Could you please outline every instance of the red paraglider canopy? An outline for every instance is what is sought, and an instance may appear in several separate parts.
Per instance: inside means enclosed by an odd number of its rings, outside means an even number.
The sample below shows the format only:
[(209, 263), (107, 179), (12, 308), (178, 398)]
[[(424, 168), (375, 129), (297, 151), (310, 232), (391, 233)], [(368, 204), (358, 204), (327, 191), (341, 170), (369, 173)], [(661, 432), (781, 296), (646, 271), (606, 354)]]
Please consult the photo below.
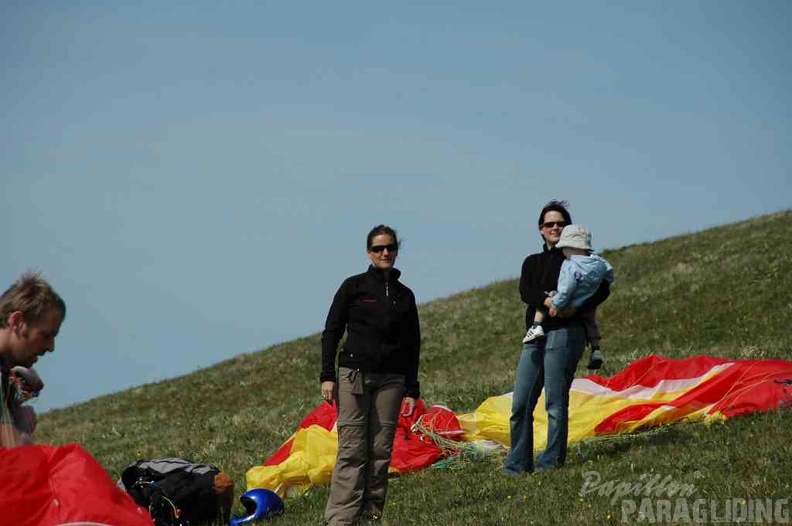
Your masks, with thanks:
[(147, 510), (136, 505), (129, 495), (115, 485), (103, 468), (94, 458), (77, 444), (62, 446), (26, 446), (8, 449), (0, 447), (0, 526), (56, 526), (84, 524), (115, 526), (151, 526), (153, 522)]

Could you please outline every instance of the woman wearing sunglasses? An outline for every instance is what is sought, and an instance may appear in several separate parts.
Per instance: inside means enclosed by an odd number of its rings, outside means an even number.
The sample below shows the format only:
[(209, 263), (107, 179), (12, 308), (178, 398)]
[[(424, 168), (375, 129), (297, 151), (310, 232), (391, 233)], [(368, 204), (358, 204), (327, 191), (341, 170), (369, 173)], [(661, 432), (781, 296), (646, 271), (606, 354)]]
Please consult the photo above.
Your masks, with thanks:
[[(545, 338), (531, 341), (524, 344), (517, 368), (510, 422), (510, 439), (511, 447), (504, 464), (504, 474), (514, 477), (524, 472), (542, 471), (561, 467), (565, 463), (567, 444), (569, 392), (576, 368), (584, 350), (585, 333), (582, 321), (578, 314), (594, 308), (607, 298), (610, 292), (608, 282), (604, 280), (598, 290), (577, 309), (569, 308), (560, 311), (557, 317), (548, 317), (544, 323)], [(562, 250), (557, 247), (563, 228), (573, 222), (565, 201), (554, 201), (548, 203), (541, 211), (538, 221), (539, 232), (544, 242), (542, 252), (530, 255), (523, 262), (519, 286), (521, 298), (528, 306), (526, 314), (526, 330), (531, 326), (537, 309), (549, 309), (553, 304), (548, 292), (557, 290), (557, 284), (564, 257)], [(547, 413), (547, 446), (533, 465), (533, 412), (543, 387), (545, 391), (545, 405)]]
[[(338, 454), (332, 478), (330, 495), (325, 510), (324, 525), (356, 524), (360, 519), (379, 519), (382, 515), (387, 491), (389, 463), (399, 414), (411, 416), (420, 393), (417, 377), (420, 347), (420, 329), (414, 293), (399, 281), (400, 271), (393, 268), (400, 248), (396, 231), (386, 225), (377, 225), (367, 235), (367, 255), (371, 263), (366, 272), (347, 278), (336, 293), (329, 311), (322, 337), (322, 369), (320, 377), (322, 397), (331, 404), (334, 398), (337, 404)], [(338, 345), (346, 331), (348, 337), (339, 353)]]

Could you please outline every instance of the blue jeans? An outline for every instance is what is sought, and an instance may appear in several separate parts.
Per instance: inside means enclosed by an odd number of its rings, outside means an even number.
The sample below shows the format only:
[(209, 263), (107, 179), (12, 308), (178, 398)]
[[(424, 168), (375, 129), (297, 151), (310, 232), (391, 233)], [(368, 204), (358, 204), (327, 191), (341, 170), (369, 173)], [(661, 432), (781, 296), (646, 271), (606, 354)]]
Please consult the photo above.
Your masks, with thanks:
[(569, 392), (577, 365), (583, 353), (585, 341), (585, 334), (582, 324), (573, 321), (566, 327), (548, 331), (545, 338), (524, 345), (518, 364), (513, 394), (512, 413), (510, 420), (510, 438), (511, 446), (504, 465), (504, 471), (508, 474), (533, 471), (533, 413), (543, 387), (545, 391), (545, 405), (548, 417), (547, 447), (539, 456), (536, 463), (536, 470), (555, 469), (565, 462), (567, 446)]

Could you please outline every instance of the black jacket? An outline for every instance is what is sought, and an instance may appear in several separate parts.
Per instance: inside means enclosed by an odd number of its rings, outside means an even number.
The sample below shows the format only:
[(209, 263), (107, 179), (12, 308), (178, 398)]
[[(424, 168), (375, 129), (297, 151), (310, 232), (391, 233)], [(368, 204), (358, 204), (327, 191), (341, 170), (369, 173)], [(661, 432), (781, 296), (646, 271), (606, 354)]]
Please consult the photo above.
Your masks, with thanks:
[(338, 357), (338, 366), (374, 373), (405, 374), (405, 395), (419, 398), (420, 393), (417, 375), (420, 351), (420, 329), (414, 293), (398, 280), (401, 271), (391, 269), (387, 283), (382, 271), (370, 266), (367, 272), (346, 279), (336, 293), (329, 311), (322, 336), (322, 362), (321, 381), (336, 381), (335, 360), (339, 343), (346, 330), (347, 338)]
[[(544, 245), (543, 252), (530, 255), (523, 262), (519, 286), (521, 298), (528, 306), (525, 320), (527, 329), (533, 324), (534, 316), (537, 308), (542, 308), (546, 311), (542, 306), (549, 292), (557, 289), (557, 283), (564, 258), (562, 250), (557, 248), (549, 249)], [(594, 308), (607, 299), (610, 293), (610, 286), (604, 279), (598, 290), (579, 307), (577, 312), (581, 313)], [(542, 325), (545, 330), (551, 330), (566, 326), (573, 320), (577, 320), (579, 315), (571, 318), (546, 317)]]

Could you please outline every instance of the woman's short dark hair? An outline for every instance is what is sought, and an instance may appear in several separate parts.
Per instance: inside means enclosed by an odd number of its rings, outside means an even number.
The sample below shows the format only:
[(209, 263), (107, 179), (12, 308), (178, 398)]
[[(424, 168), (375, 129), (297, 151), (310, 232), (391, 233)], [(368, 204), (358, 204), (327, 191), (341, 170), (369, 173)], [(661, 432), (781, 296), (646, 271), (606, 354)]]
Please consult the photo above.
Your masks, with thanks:
[(372, 245), (373, 238), (379, 235), (388, 235), (392, 237), (398, 248), (400, 244), (395, 230), (389, 226), (384, 225), (380, 224), (371, 229), (367, 237), (366, 250), (370, 249)]
[(553, 211), (562, 214), (567, 225), (572, 223), (572, 218), (567, 208), (569, 205), (567, 201), (563, 200), (552, 200), (547, 203), (541, 211), (538, 221), (538, 226), (540, 230), (544, 222), (544, 218), (547, 212)]

